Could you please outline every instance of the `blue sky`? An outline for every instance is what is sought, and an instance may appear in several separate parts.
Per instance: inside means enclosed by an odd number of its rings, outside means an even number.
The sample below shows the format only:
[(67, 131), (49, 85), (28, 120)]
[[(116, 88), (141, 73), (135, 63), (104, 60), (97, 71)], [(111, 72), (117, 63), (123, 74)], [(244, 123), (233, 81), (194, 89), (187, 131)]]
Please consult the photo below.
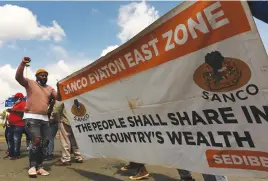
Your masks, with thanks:
[[(16, 45), (21, 48), (15, 49), (10, 49), (7, 45), (0, 49), (0, 55), (10, 62), (11, 66), (16, 66), (23, 55), (27, 55), (31, 56), (33, 61), (32, 66), (43, 66), (48, 63), (54, 61), (54, 57), (47, 56), (47, 50), (53, 45), (59, 45), (66, 49), (70, 55), (77, 56), (82, 56), (94, 59), (98, 58), (102, 50), (106, 48), (109, 45), (120, 44), (120, 40), (116, 36), (119, 30), (117, 23), (118, 10), (120, 6), (129, 4), (129, 2), (15, 2), (8, 2), (8, 4), (14, 4), (22, 7), (26, 7), (36, 15), (39, 22), (43, 25), (51, 26), (51, 23), (54, 19), (64, 29), (66, 36), (61, 42), (57, 43), (49, 41), (44, 41), (42, 42), (34, 40), (30, 41), (16, 41)], [(150, 5), (155, 7), (159, 13), (160, 16), (164, 14), (176, 6), (180, 2), (149, 2)], [(0, 6), (6, 4), (6, 2), (0, 2)], [(1, 64), (5, 62), (1, 62)]]
[[(147, 26), (179, 4), (179, 1), (161, 2), (157, 1), (139, 2), (128, 1), (106, 2), (50, 2), (8, 2), (0, 1), (0, 83), (1, 87), (0, 92), (0, 111), (1, 109), (1, 103), (9, 96), (19, 91), (24, 92), (22, 88), (14, 79), (15, 71), (23, 56), (30, 56), (32, 59), (31, 66), (27, 73), (27, 77), (34, 78), (34, 72), (40, 67), (48, 69), (50, 73), (49, 80), (49, 84), (55, 86), (57, 80), (61, 79), (84, 66), (99, 58), (101, 54), (107, 52), (120, 45), (132, 37)], [(268, 50), (268, 37), (267, 33), (268, 25), (256, 20), (257, 26), (263, 41)]]

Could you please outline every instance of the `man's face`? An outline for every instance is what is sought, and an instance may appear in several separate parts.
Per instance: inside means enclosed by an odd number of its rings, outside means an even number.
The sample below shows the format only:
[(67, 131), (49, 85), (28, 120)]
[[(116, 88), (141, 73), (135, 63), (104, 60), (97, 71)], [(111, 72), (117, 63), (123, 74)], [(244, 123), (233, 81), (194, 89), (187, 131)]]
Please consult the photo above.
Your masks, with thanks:
[(37, 79), (42, 83), (40, 84), (44, 84), (44, 86), (47, 82), (48, 74), (44, 72), (41, 72), (43, 73), (39, 73), (37, 76)]

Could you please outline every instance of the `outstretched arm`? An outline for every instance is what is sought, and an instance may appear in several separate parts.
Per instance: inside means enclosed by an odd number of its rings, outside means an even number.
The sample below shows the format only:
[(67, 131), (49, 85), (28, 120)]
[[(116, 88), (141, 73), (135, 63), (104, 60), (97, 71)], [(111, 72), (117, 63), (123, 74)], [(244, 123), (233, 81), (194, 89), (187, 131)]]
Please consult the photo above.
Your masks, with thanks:
[(25, 87), (28, 85), (28, 80), (24, 77), (23, 72), (24, 74), (24, 69), (27, 63), (29, 63), (31, 61), (29, 57), (24, 57), (22, 61), (17, 69), (15, 78), (19, 83), (21, 85)]

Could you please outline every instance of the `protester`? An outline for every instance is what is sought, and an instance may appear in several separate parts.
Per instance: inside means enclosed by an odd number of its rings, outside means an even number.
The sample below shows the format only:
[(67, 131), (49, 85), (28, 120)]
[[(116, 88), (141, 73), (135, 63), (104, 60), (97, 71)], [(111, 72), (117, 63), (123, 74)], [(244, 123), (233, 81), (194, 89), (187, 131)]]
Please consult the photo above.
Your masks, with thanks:
[(145, 178), (149, 176), (149, 173), (146, 168), (144, 164), (132, 162), (129, 163), (129, 164), (125, 166), (120, 169), (121, 171), (125, 171), (133, 169), (137, 169), (137, 171), (134, 175), (129, 177), (130, 180), (140, 180)]
[(56, 123), (57, 121), (59, 125), (59, 134), (61, 145), (62, 158), (54, 165), (59, 166), (67, 166), (71, 165), (71, 153), (73, 152), (75, 157), (76, 163), (83, 163), (83, 159), (79, 151), (71, 126), (70, 121), (68, 118), (66, 110), (64, 106), (64, 103), (58, 100), (55, 104), (54, 109), (52, 114)]
[(54, 121), (53, 120), (52, 116), (51, 115), (55, 104), (55, 100), (53, 99), (52, 98), (50, 105), (52, 107), (49, 107), (49, 116), (48, 114), (49, 118), (49, 125), (51, 138), (50, 138), (48, 146), (44, 148), (44, 152), (45, 158), (44, 156), (44, 161), (48, 161), (53, 160), (54, 147), (54, 143), (55, 139), (58, 129), (58, 123)]
[(31, 144), (29, 154), (29, 159), (30, 167), (28, 171), (29, 176), (34, 177), (38, 174), (45, 176), (50, 175), (43, 167), (43, 147), (46, 147), (48, 145), (50, 137), (50, 133), (48, 115), (48, 110), (49, 104), (51, 99), (58, 99), (57, 93), (51, 86), (47, 85), (48, 73), (46, 70), (42, 69), (37, 70), (36, 75), (36, 80), (31, 80), (24, 77), (24, 69), (26, 65), (32, 61), (29, 57), (24, 57), (17, 70), (15, 79), (26, 89), (27, 95), (27, 102), (24, 115), (25, 125), (26, 129), (30, 136), (31, 140)]
[(11, 160), (15, 160), (19, 158), (20, 156), (21, 141), (22, 135), (24, 131), (24, 123), (22, 119), (26, 103), (23, 99), (24, 97), (22, 93), (16, 93), (14, 97), (15, 103), (11, 109), (7, 109), (7, 113), (8, 111), (10, 113), (8, 117), (9, 122), (9, 126), (7, 135), (8, 143), (8, 155), (7, 157)]
[(51, 138), (50, 138), (48, 146), (44, 148), (44, 161), (48, 161), (53, 160), (54, 154), (54, 143), (55, 139), (58, 129), (58, 124), (53, 122), (54, 123), (50, 122), (49, 126), (50, 130)]
[[(8, 118), (9, 114), (5, 109), (3, 115), (4, 123), (3, 127), (5, 130), (5, 138), (7, 146), (7, 149), (8, 147), (8, 137), (9, 125)], [(8, 149), (6, 150), (6, 154), (8, 154)]]

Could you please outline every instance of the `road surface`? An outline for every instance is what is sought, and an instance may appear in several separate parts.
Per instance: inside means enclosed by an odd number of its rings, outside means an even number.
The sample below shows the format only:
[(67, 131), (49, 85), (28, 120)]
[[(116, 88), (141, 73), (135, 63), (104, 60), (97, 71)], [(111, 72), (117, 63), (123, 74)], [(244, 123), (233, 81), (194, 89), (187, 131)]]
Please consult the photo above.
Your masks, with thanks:
[[(54, 166), (55, 163), (60, 157), (59, 140), (56, 140), (55, 157), (56, 157), (53, 161), (45, 162), (45, 168), (47, 168), (51, 175), (46, 177), (42, 176), (38, 176), (38, 181), (125, 181), (129, 180), (127, 176), (131, 175), (131, 172), (125, 173), (121, 173), (117, 170), (126, 163), (117, 160), (109, 159), (91, 159), (86, 161), (82, 164), (72, 163), (72, 165), (67, 167), (60, 167)], [(27, 152), (25, 146), (25, 142), (22, 143), (22, 159), (12, 161), (3, 159), (5, 155), (6, 144), (5, 143), (3, 137), (0, 140), (0, 157), (1, 161), (0, 168), (0, 181), (26, 181), (33, 180), (28, 178), (27, 172), (28, 166), (28, 161)], [(148, 170), (150, 171), (151, 177), (145, 180), (150, 181), (178, 181), (179, 179), (176, 169), (165, 168), (156, 166), (147, 166)], [(237, 177), (228, 177), (229, 181), (268, 181), (268, 179), (243, 178)], [(201, 175), (194, 173), (193, 175), (197, 181), (203, 181)]]

